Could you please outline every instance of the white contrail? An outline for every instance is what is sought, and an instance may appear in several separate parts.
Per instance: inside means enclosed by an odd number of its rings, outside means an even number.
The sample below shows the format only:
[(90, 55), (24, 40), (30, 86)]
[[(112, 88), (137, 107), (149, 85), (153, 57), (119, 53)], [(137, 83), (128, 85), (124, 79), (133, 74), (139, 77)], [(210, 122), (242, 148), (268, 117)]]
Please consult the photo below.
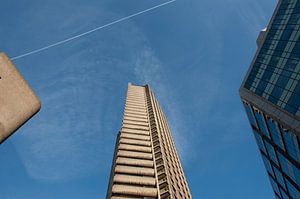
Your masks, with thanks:
[(37, 53), (53, 47), (60, 45), (75, 39), (82, 37), (91, 33), (107, 27), (123, 21), (134, 17), (139, 15), (145, 13), (163, 6), (174, 2), (177, 0), (172, 0), (167, 2), (166, 2), (153, 7), (147, 9), (136, 13), (122, 18), (117, 20), (101, 26), (85, 32), (80, 34), (58, 42), (52, 44), (35, 50), (19, 55), (11, 58), (11, 60), (15, 60), (23, 57)]

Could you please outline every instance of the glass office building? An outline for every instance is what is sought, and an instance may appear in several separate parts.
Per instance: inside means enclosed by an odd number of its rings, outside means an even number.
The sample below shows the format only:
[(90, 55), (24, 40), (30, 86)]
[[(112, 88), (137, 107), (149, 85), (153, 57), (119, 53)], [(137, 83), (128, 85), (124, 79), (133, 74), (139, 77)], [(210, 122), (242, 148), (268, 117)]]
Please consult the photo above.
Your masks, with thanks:
[(262, 31), (257, 40), (258, 49), (240, 89), (240, 94), (260, 152), (276, 197), (284, 199), (293, 198), (300, 199), (300, 150), (299, 146), (300, 130), (300, 36), (300, 0), (280, 0), (278, 4), (267, 28)]

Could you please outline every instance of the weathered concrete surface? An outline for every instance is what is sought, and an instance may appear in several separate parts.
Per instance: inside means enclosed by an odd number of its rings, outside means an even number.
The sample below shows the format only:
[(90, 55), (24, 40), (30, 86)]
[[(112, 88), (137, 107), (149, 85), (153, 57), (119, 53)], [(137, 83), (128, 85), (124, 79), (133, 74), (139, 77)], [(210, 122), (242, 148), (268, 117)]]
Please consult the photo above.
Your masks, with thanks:
[(9, 59), (4, 53), (0, 53), (0, 116), (0, 144), (6, 139), (23, 124), (29, 119), (36, 113), (40, 110), (41, 104), (38, 98), (27, 83), (23, 78), (16, 68)]

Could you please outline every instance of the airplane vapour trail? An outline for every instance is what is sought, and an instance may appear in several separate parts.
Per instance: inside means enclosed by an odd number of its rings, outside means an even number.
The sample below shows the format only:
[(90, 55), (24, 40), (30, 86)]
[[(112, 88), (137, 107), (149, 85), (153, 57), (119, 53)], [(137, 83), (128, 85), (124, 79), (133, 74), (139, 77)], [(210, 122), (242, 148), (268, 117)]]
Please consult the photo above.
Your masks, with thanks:
[(70, 41), (74, 40), (92, 33), (99, 30), (110, 26), (121, 22), (137, 16), (145, 13), (150, 11), (161, 7), (174, 2), (177, 0), (170, 0), (170, 1), (157, 5), (142, 11), (136, 13), (119, 19), (104, 25), (100, 26), (88, 31), (82, 33), (72, 37), (59, 41), (41, 48), (25, 53), (11, 58), (11, 60), (14, 60), (22, 58), (48, 49), (53, 47), (61, 45)]

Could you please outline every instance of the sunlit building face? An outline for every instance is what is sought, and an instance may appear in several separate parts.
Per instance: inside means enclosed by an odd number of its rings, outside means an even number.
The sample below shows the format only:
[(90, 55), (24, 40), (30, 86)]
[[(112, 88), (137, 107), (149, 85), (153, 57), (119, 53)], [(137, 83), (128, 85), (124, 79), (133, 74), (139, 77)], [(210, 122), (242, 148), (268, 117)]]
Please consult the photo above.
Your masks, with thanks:
[(110, 179), (107, 195), (107, 198), (124, 198), (171, 199), (183, 198), (188, 199), (192, 197), (180, 162), (166, 118), (148, 85), (144, 86), (136, 86), (129, 84), (127, 94), (123, 118), (122, 126), (117, 138)]

